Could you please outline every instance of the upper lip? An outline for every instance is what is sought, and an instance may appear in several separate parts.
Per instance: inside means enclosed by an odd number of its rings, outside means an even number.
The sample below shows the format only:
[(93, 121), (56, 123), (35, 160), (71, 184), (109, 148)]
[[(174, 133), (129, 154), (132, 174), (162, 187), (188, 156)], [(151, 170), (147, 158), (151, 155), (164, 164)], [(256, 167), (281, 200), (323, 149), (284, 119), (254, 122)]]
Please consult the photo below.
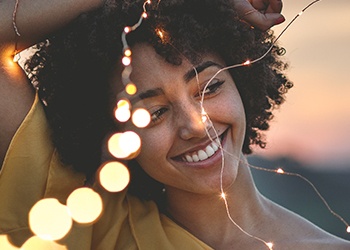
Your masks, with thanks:
[[(216, 137), (212, 138), (212, 140), (209, 139), (209, 138), (204, 142), (197, 145), (189, 149), (188, 149), (182, 153), (170, 158), (175, 160), (178, 159), (180, 160), (182, 156), (186, 155), (187, 154), (191, 154), (200, 150), (203, 150), (214, 141), (218, 138), (220, 138), (225, 134), (227, 130), (225, 130), (225, 131)], [(220, 140), (221, 142), (221, 139)]]

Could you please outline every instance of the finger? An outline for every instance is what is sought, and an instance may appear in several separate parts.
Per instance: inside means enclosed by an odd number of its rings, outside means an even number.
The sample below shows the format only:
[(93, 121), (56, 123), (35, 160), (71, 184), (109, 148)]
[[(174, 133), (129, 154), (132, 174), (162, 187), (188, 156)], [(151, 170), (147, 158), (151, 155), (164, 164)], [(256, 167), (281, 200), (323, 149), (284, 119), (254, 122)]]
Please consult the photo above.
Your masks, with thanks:
[(285, 21), (285, 18), (279, 13), (269, 13), (263, 14), (259, 12), (255, 11), (256, 12), (251, 12), (250, 14), (243, 17), (243, 21), (244, 20), (253, 26), (262, 30), (266, 30), (270, 28), (275, 25), (279, 24)]
[(266, 11), (266, 13), (281, 13), (283, 5), (282, 1), (280, 0), (270, 0), (269, 3), (269, 5)]

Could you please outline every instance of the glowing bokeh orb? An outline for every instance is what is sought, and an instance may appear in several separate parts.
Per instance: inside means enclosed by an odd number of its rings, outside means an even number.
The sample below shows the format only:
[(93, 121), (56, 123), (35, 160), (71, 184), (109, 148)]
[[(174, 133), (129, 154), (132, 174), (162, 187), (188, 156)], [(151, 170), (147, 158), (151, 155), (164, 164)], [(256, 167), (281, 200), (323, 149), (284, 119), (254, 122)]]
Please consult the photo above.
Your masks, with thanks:
[(140, 148), (141, 144), (141, 140), (139, 136), (135, 132), (131, 131), (126, 131), (128, 132), (124, 132), (120, 138), (120, 145), (122, 145), (123, 150), (129, 154), (129, 155), (134, 153), (138, 151)]
[(347, 230), (346, 228), (347, 233), (350, 233), (350, 226), (347, 226)]
[(16, 250), (20, 249), (12, 245), (8, 239), (8, 236), (6, 235), (0, 235), (0, 244), (1, 250)]
[(141, 143), (141, 139), (135, 132), (129, 131), (122, 133), (116, 133), (109, 138), (108, 143), (108, 149), (111, 154), (117, 158), (126, 158), (135, 153), (140, 149)]
[(22, 245), (23, 246), (19, 249), (24, 250), (67, 250), (68, 248), (66, 246), (62, 245), (50, 240), (44, 240), (37, 236), (34, 236), (30, 238)]
[(70, 230), (72, 226), (72, 218), (70, 217), (68, 208), (60, 203), (57, 199), (51, 198), (47, 198), (39, 201), (33, 206), (29, 213), (29, 222), (30, 228), (34, 234), (45, 240), (58, 240), (64, 238)]
[(130, 83), (126, 85), (125, 90), (129, 95), (132, 95), (136, 94), (137, 90), (137, 88), (135, 84), (131, 83)]
[(131, 63), (131, 58), (126, 56), (125, 55), (122, 59), (122, 62), (124, 66), (129, 66)]
[(133, 112), (132, 119), (133, 124), (137, 127), (142, 128), (146, 127), (150, 123), (151, 119), (150, 113), (145, 109), (138, 109)]
[(97, 220), (100, 215), (101, 215), (103, 206), (102, 201), (100, 195), (91, 189), (86, 187), (85, 187), (74, 190), (69, 196), (67, 200), (67, 206), (69, 209), (72, 218), (77, 222), (83, 224), (87, 224), (92, 223)]
[(101, 186), (103, 186), (107, 191), (112, 192), (117, 192), (121, 191), (126, 188), (129, 183), (130, 179), (130, 176), (129, 171), (126, 166), (119, 162), (109, 162), (104, 165), (101, 169), (99, 173), (99, 178)]
[(132, 51), (130, 49), (126, 49), (124, 52), (124, 55), (128, 57), (130, 57), (132, 55)]
[(129, 120), (131, 116), (131, 113), (129, 109), (124, 107), (120, 108), (116, 108), (115, 113), (115, 118), (120, 122), (125, 122)]
[(122, 144), (121, 143), (121, 138), (123, 134), (121, 133), (114, 133), (116, 134), (112, 135), (108, 141), (108, 149), (109, 151), (114, 157), (119, 158), (125, 158), (129, 156), (131, 154), (125, 150), (124, 149)]

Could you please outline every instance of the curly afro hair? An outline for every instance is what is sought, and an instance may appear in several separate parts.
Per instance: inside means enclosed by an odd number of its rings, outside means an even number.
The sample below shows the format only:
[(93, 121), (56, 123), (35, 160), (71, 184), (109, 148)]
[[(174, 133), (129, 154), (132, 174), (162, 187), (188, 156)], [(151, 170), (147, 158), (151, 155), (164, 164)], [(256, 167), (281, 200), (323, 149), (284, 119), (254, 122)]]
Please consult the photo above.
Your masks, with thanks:
[[(33, 83), (37, 84), (40, 98), (44, 102), (47, 118), (52, 128), (52, 136), (63, 163), (72, 165), (78, 171), (83, 172), (88, 176), (92, 176), (101, 163), (101, 146), (106, 135), (116, 129), (113, 113), (112, 94), (108, 81), (115, 66), (122, 56), (121, 34), (124, 27), (134, 25), (138, 20), (142, 12), (143, 0), (134, 0), (114, 1), (110, 0), (100, 9), (82, 15), (69, 25), (51, 36), (45, 41), (37, 45), (37, 51), (25, 66)], [(248, 58), (254, 59), (260, 57), (272, 46), (272, 50), (261, 60), (247, 67), (240, 67), (229, 70), (241, 95), (246, 115), (246, 132), (242, 152), (248, 154), (252, 152), (251, 146), (255, 144), (263, 148), (266, 144), (262, 133), (269, 128), (269, 122), (273, 117), (272, 111), (284, 101), (284, 95), (292, 85), (283, 73), (287, 66), (279, 57), (282, 49), (272, 42), (274, 37), (271, 31), (262, 31), (252, 28), (241, 20), (228, 0), (162, 0), (147, 6), (148, 17), (137, 30), (127, 35), (130, 46), (137, 43), (148, 43), (171, 64), (180, 65), (184, 57), (194, 64), (201, 61), (201, 56), (208, 53), (219, 55), (227, 65), (241, 63)], [(161, 185), (145, 174), (135, 161), (130, 161), (129, 166), (132, 171), (132, 181), (129, 190), (143, 198), (157, 200), (160, 194)], [(162, 30), (163, 36), (157, 34)]]

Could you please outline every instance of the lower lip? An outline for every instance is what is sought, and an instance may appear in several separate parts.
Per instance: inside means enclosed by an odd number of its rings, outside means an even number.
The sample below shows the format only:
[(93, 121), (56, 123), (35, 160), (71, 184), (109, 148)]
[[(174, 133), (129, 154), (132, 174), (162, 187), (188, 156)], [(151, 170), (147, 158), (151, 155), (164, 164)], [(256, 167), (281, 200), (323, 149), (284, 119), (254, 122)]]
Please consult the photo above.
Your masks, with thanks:
[[(213, 167), (222, 161), (222, 153), (221, 155), (222, 150), (219, 148), (213, 155), (205, 160), (196, 162), (189, 162), (181, 161), (181, 164), (183, 164), (186, 166), (198, 169), (201, 169)], [(221, 145), (223, 149), (226, 142), (228, 131), (224, 131), (224, 136), (221, 142)]]

